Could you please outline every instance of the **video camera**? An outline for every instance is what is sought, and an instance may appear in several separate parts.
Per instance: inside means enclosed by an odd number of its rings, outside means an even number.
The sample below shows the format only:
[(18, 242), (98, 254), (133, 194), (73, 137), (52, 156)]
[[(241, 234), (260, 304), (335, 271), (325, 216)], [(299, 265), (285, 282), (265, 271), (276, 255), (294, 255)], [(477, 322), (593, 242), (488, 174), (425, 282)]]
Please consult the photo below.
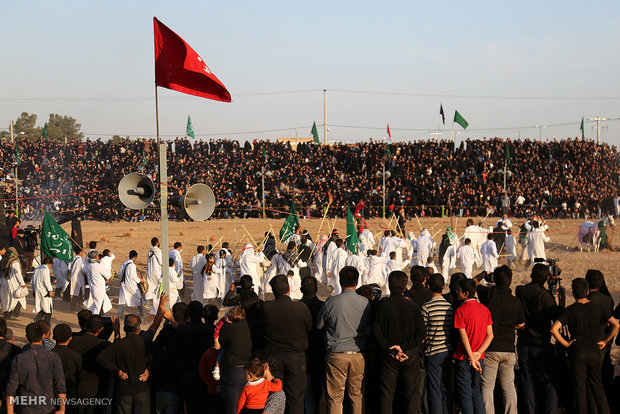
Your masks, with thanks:
[(557, 264), (560, 259), (548, 259), (536, 258), (533, 263), (542, 263), (547, 265), (549, 269), (549, 277), (547, 281), (548, 286), (549, 290), (554, 296), (558, 298), (558, 302), (561, 304), (565, 300), (564, 295), (564, 290), (561, 286), (561, 282), (562, 278), (560, 276), (562, 270)]

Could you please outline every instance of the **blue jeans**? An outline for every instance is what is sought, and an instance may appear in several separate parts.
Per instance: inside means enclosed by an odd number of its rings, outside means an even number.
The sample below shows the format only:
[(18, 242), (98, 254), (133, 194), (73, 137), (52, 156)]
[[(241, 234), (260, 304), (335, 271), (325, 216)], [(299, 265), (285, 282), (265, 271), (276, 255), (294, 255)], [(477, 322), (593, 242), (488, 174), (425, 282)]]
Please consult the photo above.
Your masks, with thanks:
[(174, 392), (164, 391), (157, 391), (155, 397), (155, 412), (158, 414), (173, 414), (177, 413), (178, 401), (178, 394)]
[[(481, 391), (481, 374), (472, 368), (468, 359), (463, 360), (455, 360), (456, 364), (456, 387), (461, 402), (463, 414), (484, 414), (486, 413)], [(484, 370), (484, 360), (480, 358), (479, 363)]]
[(450, 377), (451, 359), (448, 351), (446, 351), (426, 357), (426, 367), (428, 384), (427, 385), (427, 397), (428, 405), (431, 414), (449, 414), (451, 405), (449, 389), (450, 389)]
[(244, 371), (244, 367), (220, 367), (221, 383), (221, 394), (224, 402), (225, 412), (227, 414), (236, 414), (237, 410), (237, 403), (244, 387), (247, 381)]

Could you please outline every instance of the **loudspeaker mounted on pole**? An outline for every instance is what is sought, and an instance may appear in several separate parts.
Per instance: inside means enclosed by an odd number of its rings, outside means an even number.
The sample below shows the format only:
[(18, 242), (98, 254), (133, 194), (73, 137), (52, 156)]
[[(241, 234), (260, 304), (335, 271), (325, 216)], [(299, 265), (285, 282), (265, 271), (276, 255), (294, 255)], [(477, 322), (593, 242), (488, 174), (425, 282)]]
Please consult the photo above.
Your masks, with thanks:
[(195, 221), (202, 221), (208, 219), (213, 214), (215, 207), (215, 199), (214, 194), (211, 188), (205, 184), (199, 183), (189, 188), (185, 196), (179, 198), (177, 202), (178, 206), (184, 208), (188, 216)]
[(125, 175), (118, 185), (118, 192), (120, 200), (127, 208), (139, 210), (145, 208), (151, 204), (155, 196), (155, 188), (153, 182), (148, 176), (138, 173), (132, 173)]

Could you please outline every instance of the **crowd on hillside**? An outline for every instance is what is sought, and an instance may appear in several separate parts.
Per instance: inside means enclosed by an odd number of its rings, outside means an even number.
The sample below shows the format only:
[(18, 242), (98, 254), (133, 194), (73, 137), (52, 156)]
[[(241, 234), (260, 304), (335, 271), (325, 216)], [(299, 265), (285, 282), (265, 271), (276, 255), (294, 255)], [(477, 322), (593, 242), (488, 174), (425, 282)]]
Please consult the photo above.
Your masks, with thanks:
[[(320, 216), (331, 192), (334, 199), (331, 214), (343, 215), (346, 206), (366, 205), (363, 212), (366, 218), (382, 215), (382, 162), (386, 169), (386, 195), (388, 210), (395, 211), (403, 205), (407, 215), (438, 216), (453, 207), (455, 213), (463, 216), (484, 215), (490, 209), (498, 210), (508, 202), (514, 215), (524, 216), (531, 212), (539, 212), (552, 217), (588, 217), (601, 215), (600, 211), (612, 209), (619, 184), (620, 162), (617, 148), (574, 139), (546, 142), (531, 140), (510, 141), (510, 161), (506, 156), (506, 141), (502, 139), (467, 140), (456, 146), (453, 142), (426, 140), (391, 143), (387, 152), (385, 142), (328, 145), (300, 144), (294, 149), (289, 144), (260, 141), (242, 143), (230, 140), (198, 141), (178, 138), (167, 141), (169, 189), (170, 196), (182, 196), (191, 184), (203, 182), (211, 186), (217, 199), (215, 217), (258, 217), (262, 215), (262, 172), (264, 174), (267, 215), (276, 218), (294, 202), (299, 214)], [(91, 209), (86, 218), (102, 220), (140, 220), (158, 218), (157, 203), (140, 212), (124, 209), (116, 199), (117, 184), (126, 173), (142, 171), (157, 181), (159, 162), (156, 140), (117, 140), (88, 139), (66, 144), (49, 140), (5, 142), (0, 146), (0, 168), (6, 205), (14, 205), (14, 167), (18, 160), (20, 210), (26, 218), (39, 217), (41, 209), (55, 212), (58, 216)], [(176, 208), (171, 206), (171, 219), (181, 220), (185, 215)], [(506, 200), (504, 200), (504, 169), (506, 169)]]

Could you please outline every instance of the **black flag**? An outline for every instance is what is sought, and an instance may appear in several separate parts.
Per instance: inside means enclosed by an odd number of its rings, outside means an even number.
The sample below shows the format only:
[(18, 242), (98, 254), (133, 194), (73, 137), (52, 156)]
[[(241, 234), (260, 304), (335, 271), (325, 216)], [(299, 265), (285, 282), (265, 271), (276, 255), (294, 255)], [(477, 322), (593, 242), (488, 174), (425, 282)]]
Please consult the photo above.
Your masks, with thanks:
[(443, 125), (445, 125), (445, 115), (442, 104), (440, 104), (440, 114), (442, 118)]

